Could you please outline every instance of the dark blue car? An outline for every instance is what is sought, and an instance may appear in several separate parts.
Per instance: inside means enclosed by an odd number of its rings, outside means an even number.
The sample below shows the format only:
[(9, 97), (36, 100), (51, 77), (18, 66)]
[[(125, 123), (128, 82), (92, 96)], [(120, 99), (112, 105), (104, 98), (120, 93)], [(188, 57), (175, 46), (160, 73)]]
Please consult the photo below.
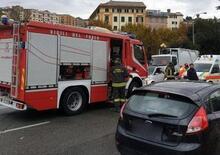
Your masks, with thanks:
[(116, 145), (120, 153), (127, 155), (131, 154), (162, 155), (205, 155), (219, 154), (220, 153), (218, 145), (220, 134), (220, 85), (202, 82), (170, 81), (156, 83), (149, 86), (134, 90), (127, 103), (123, 105), (118, 123), (116, 134)]

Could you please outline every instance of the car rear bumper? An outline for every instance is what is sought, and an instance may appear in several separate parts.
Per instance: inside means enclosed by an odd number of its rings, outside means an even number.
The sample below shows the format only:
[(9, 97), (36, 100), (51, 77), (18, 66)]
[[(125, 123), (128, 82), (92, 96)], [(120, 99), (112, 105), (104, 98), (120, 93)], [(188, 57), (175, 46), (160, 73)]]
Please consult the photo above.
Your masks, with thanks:
[(201, 144), (195, 143), (181, 143), (176, 146), (160, 145), (162, 144), (155, 143), (138, 138), (127, 134), (122, 128), (118, 127), (117, 129), (116, 136), (116, 145), (119, 152), (123, 154), (145, 154), (149, 155), (153, 154), (153, 155), (157, 154), (170, 155), (176, 154), (174, 155), (193, 155), (202, 154), (201, 151)]

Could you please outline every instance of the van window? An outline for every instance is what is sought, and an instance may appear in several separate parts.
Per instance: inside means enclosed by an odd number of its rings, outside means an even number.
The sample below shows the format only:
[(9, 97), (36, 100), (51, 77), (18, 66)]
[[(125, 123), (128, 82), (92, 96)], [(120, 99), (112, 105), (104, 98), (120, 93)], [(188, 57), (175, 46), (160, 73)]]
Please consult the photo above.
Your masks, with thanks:
[(172, 57), (172, 62), (174, 66), (177, 65), (177, 58), (176, 57)]
[(165, 93), (150, 92), (142, 91), (144, 92), (139, 92), (130, 97), (130, 98), (126, 107), (127, 109), (132, 111), (138, 113), (146, 115), (157, 114), (171, 115), (177, 117), (181, 117), (185, 115), (196, 107), (194, 103), (189, 99), (183, 96), (173, 94)]
[(217, 64), (215, 64), (212, 69), (211, 74), (218, 73), (220, 72), (219, 65)]
[(194, 67), (197, 72), (209, 72), (211, 68), (212, 64), (206, 64), (200, 63), (196, 63), (195, 62)]

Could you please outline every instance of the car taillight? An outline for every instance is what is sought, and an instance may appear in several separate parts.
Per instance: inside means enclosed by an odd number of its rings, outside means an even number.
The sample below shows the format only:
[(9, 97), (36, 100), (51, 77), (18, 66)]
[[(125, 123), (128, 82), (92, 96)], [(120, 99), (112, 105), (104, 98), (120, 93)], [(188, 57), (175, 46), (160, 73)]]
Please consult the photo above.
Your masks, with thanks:
[(197, 111), (197, 112), (194, 116), (190, 122), (188, 126), (187, 131), (186, 133), (188, 134), (192, 134), (203, 131), (204, 130), (207, 128), (208, 128), (208, 120), (207, 116), (206, 111), (203, 106)]
[(126, 103), (124, 103), (121, 108), (120, 111), (120, 119), (123, 120), (123, 112), (125, 108)]

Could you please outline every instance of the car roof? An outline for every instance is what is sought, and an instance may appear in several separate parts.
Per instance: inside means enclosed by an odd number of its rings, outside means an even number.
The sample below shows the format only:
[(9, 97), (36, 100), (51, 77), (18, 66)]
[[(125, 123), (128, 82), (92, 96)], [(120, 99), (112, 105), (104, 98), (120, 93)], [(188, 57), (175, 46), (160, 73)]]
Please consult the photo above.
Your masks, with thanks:
[(193, 81), (188, 81), (182, 80), (184, 81), (165, 81), (157, 83), (152, 84), (148, 86), (145, 86), (136, 90), (144, 90), (160, 92), (170, 93), (179, 95), (184, 96), (191, 99), (193, 101), (199, 103), (196, 105), (200, 105), (199, 101), (203, 100), (208, 94), (215, 90), (220, 88), (220, 85), (205, 82)]

